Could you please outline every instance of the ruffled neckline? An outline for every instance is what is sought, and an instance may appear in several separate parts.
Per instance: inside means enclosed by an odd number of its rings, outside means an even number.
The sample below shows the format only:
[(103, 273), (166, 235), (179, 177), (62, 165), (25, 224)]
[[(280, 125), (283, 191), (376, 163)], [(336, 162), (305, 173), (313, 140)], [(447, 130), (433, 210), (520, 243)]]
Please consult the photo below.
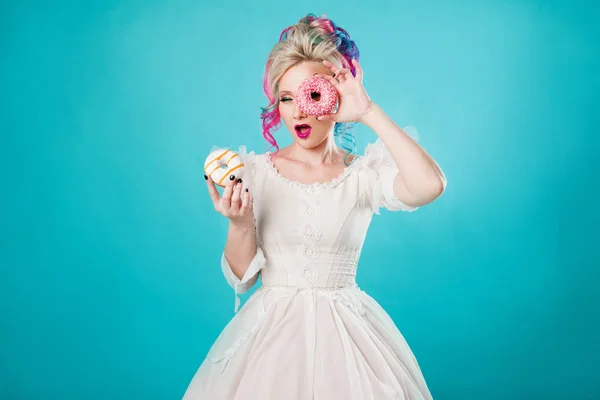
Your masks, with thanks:
[(346, 179), (349, 174), (359, 165), (363, 158), (364, 157), (355, 155), (355, 157), (350, 165), (344, 167), (343, 171), (336, 177), (326, 182), (303, 183), (291, 180), (285, 177), (279, 172), (271, 159), (271, 152), (267, 151), (263, 155), (269, 171), (282, 182), (290, 186), (302, 189), (311, 188), (309, 189), (322, 188), (331, 188), (336, 186)]

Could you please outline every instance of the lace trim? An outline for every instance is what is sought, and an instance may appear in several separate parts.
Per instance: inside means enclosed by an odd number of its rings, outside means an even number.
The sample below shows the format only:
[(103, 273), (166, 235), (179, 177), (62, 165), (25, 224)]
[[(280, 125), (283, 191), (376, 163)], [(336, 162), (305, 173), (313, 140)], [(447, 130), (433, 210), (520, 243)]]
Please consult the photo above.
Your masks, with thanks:
[(284, 177), (276, 168), (271, 158), (272, 153), (268, 151), (264, 154), (264, 158), (268, 166), (268, 170), (282, 182), (290, 186), (301, 189), (312, 188), (312, 189), (319, 188), (331, 188), (336, 186), (339, 184), (360, 164), (363, 157), (355, 155), (355, 158), (350, 165), (346, 166), (342, 172), (335, 178), (325, 182), (316, 182), (308, 184), (290, 180)]

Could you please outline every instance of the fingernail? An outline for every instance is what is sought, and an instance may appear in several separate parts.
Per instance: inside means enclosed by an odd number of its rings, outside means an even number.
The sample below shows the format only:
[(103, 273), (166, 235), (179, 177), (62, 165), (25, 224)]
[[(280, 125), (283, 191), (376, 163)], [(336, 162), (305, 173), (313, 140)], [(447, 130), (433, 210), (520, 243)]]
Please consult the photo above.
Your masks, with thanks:
[(240, 178), (236, 181), (239, 183), (243, 182), (242, 181), (242, 179)]
[(229, 180), (234, 180), (235, 178), (234, 174), (233, 176), (232, 174), (229, 178), (231, 179)]
[(207, 180), (208, 180), (208, 176), (206, 175), (204, 175), (204, 179)]
[(247, 188), (246, 187), (245, 192), (248, 192), (250, 190)]

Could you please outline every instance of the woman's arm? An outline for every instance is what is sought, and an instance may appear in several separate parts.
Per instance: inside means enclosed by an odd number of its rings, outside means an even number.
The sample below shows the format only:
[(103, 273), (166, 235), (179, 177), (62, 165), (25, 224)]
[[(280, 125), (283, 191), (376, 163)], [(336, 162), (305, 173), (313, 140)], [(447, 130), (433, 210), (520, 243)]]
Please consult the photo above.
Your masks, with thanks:
[(257, 247), (255, 231), (255, 222), (253, 210), (251, 206), (251, 196), (247, 189), (242, 192), (243, 185), (241, 179), (235, 181), (235, 176), (231, 176), (226, 185), (221, 198), (211, 177), (206, 177), (208, 184), (208, 189), (216, 211), (227, 217), (229, 221), (228, 233), (221, 264), (228, 281), (236, 290), (236, 292), (242, 293), (253, 285), (257, 279), (257, 273), (264, 264), (264, 257), (261, 249)]
[(373, 103), (367, 113), (359, 121), (372, 129), (379, 137), (389, 151), (399, 171), (394, 180), (394, 193), (398, 199), (409, 205), (420, 206), (430, 203), (442, 194), (446, 187), (446, 179), (441, 169), (434, 159), (393, 121), (380, 107)]
[(330, 120), (338, 122), (348, 122), (357, 121), (369, 126), (379, 137), (390, 153), (399, 171), (394, 179), (393, 190), (396, 197), (406, 204), (412, 206), (421, 206), (429, 203), (442, 194), (446, 187), (446, 179), (440, 168), (430, 155), (410, 137), (370, 99), (362, 83), (363, 77), (363, 71), (357, 60), (353, 59), (352, 64), (357, 71), (354, 77), (349, 68), (340, 68), (325, 59), (322, 63), (333, 72), (335, 77), (324, 74), (318, 74), (328, 80), (338, 91), (341, 97), (339, 109), (334, 113), (318, 117), (317, 120)]
[[(266, 262), (262, 249), (257, 246), (254, 212), (251, 203), (251, 195), (248, 188), (243, 189), (242, 179), (238, 179), (233, 175), (227, 180), (222, 196), (220, 196), (211, 177), (205, 175), (208, 185), (208, 191), (216, 211), (229, 219), (229, 225), (227, 239), (221, 259), (221, 267), (227, 281), (234, 290), (235, 294), (235, 312), (239, 310), (240, 300), (237, 294), (246, 293), (258, 280), (259, 271), (265, 266)], [(248, 176), (252, 178), (251, 159), (247, 158), (249, 168)]]
[(227, 238), (224, 251), (224, 255), (232, 271), (238, 279), (242, 280), (257, 252), (256, 240), (254, 226), (240, 226), (230, 221)]

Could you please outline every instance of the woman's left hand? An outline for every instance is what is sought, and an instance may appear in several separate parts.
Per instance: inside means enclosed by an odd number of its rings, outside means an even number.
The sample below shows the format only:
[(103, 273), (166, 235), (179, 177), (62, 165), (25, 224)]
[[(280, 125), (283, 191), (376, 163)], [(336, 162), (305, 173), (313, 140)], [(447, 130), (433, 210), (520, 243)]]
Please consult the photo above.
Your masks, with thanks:
[(323, 64), (335, 74), (334, 76), (321, 74), (317, 75), (328, 80), (336, 89), (339, 95), (337, 112), (318, 117), (319, 122), (328, 120), (338, 122), (359, 122), (371, 109), (373, 104), (366, 91), (362, 83), (363, 72), (357, 60), (352, 59), (352, 63), (356, 70), (356, 76), (354, 77), (348, 68), (340, 68), (336, 66), (328, 61), (324, 60)]

